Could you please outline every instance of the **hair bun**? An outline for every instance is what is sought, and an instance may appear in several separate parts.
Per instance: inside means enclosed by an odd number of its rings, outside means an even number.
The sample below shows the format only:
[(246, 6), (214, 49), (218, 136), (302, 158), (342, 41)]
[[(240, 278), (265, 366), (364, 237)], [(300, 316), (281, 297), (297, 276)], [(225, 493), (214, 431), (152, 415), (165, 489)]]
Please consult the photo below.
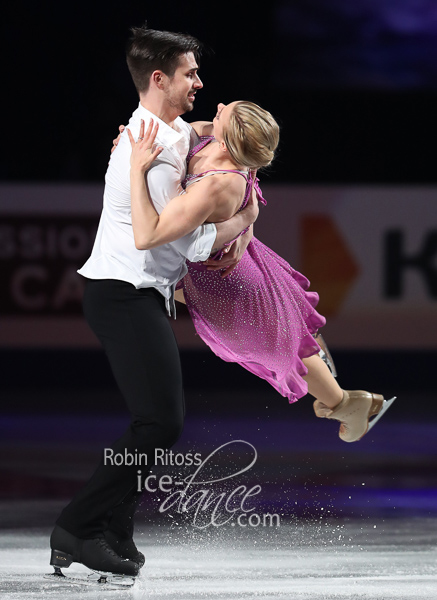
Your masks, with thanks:
[(255, 169), (269, 166), (274, 158), (276, 149), (279, 142), (279, 127), (272, 115), (254, 103), (245, 101), (240, 101), (235, 104), (230, 118), (229, 125), (223, 133), (225, 144), (232, 160), (238, 165)]

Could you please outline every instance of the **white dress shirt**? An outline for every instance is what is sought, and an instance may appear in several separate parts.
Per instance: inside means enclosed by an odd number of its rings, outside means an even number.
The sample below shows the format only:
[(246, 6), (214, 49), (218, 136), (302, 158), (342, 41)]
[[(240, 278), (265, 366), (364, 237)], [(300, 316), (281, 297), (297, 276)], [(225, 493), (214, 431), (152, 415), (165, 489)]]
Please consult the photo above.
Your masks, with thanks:
[[(120, 139), (117, 147), (112, 154), (106, 174), (103, 201), (103, 208), (93, 249), (90, 258), (78, 272), (85, 277), (92, 279), (115, 279), (129, 282), (137, 288), (154, 287), (165, 297), (168, 314), (175, 314), (174, 303), (174, 290), (177, 283), (187, 272), (185, 257), (193, 262), (206, 260), (209, 256), (217, 233), (215, 225), (207, 224), (200, 226), (193, 232), (174, 242), (163, 245), (150, 250), (138, 250), (135, 246), (131, 215), (130, 180), (130, 166), (131, 146), (126, 129)], [(175, 120), (173, 129), (139, 104), (138, 109), (134, 111), (128, 126), (135, 140), (139, 136), (140, 120), (144, 118), (146, 130), (151, 117), (159, 124), (159, 130), (155, 142), (164, 148), (147, 174), (147, 181), (150, 195), (157, 212), (161, 213), (167, 203), (182, 192), (180, 184), (186, 173), (186, 158), (190, 145), (197, 137), (192, 127), (179, 117)]]

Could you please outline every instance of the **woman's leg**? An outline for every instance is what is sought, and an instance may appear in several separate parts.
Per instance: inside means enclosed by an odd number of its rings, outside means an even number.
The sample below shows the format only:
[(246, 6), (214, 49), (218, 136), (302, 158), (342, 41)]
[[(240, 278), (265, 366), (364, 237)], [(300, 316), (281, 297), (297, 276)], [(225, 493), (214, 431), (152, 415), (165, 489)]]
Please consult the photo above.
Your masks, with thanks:
[(183, 290), (181, 289), (177, 289), (175, 292), (174, 296), (175, 300), (181, 303), (186, 304), (186, 303)]
[(318, 400), (331, 409), (338, 405), (342, 401), (344, 393), (331, 373), (331, 372), (319, 355), (314, 355), (310, 357), (302, 360), (308, 370), (308, 374), (302, 378), (308, 383), (308, 392)]

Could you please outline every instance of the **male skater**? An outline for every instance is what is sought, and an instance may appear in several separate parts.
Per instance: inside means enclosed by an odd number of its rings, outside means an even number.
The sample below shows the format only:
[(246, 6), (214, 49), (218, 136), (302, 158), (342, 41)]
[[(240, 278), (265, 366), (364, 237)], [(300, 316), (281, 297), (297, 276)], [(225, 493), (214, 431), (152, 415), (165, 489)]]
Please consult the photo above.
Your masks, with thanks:
[[(130, 194), (130, 143), (125, 131), (111, 157), (106, 176), (103, 209), (91, 257), (78, 272), (87, 278), (83, 303), (84, 313), (88, 323), (104, 347), (117, 383), (125, 399), (132, 418), (129, 427), (111, 447), (115, 454), (147, 454), (149, 467), (153, 465), (155, 448), (168, 449), (177, 441), (183, 427), (184, 403), (179, 352), (167, 315), (174, 314), (174, 292), (176, 284), (186, 273), (185, 259), (202, 262), (256, 219), (257, 207), (249, 207), (225, 223), (204, 225), (177, 241), (151, 250), (139, 250), (135, 245), (131, 219)], [(197, 74), (200, 43), (192, 36), (152, 30), (146, 26), (133, 29), (127, 52), (127, 63), (141, 102), (128, 123), (131, 131), (137, 138), (142, 118), (147, 124), (151, 118), (160, 123), (157, 141), (163, 150), (148, 173), (147, 182), (156, 208), (160, 213), (169, 200), (177, 195), (180, 182), (185, 174), (185, 160), (190, 144), (191, 128), (179, 116), (192, 110), (196, 92), (204, 86)], [(76, 561), (94, 570), (136, 576), (145, 559), (133, 542), (133, 517), (139, 496), (137, 480), (138, 465), (118, 465), (102, 460), (90, 480), (61, 513), (51, 537), (51, 565), (65, 568)], [(240, 255), (249, 241), (247, 235), (240, 239)]]

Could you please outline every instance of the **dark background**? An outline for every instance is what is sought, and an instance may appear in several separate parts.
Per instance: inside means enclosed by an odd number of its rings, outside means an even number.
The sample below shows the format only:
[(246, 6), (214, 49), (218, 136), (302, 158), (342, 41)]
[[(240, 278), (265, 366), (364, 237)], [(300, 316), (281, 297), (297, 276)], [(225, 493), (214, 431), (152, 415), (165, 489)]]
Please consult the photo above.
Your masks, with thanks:
[(7, 150), (0, 165), (0, 176), (7, 180), (102, 181), (111, 144), (119, 123), (125, 123), (138, 102), (125, 62), (124, 51), (130, 27), (148, 21), (150, 28), (189, 32), (203, 41), (212, 51), (203, 58), (200, 73), (205, 87), (197, 96), (192, 120), (212, 118), (217, 103), (248, 98), (271, 111), (283, 129), (279, 156), (269, 174), (272, 181), (298, 183), (433, 183), (436, 178), (434, 155), (435, 123), (437, 28), (433, 2), (422, 3), (419, 11), (414, 0), (400, 0), (389, 4), (363, 0), (351, 4), (345, 0), (273, 1), (256, 8), (252, 3), (238, 2), (214, 4), (195, 2), (102, 2), (17, 2), (8, 3), (2, 14), (3, 99), (9, 102), (2, 118)]
[[(419, 11), (414, 0), (385, 3), (363, 0), (351, 4), (345, 0), (298, 0), (265, 2), (261, 10), (246, 2), (223, 3), (215, 6), (198, 2), (78, 2), (68, 5), (52, 1), (36, 3), (17, 0), (3, 8), (1, 32), (3, 75), (3, 98), (8, 104), (3, 112), (4, 155), (0, 164), (0, 177), (5, 181), (103, 182), (112, 140), (120, 123), (126, 123), (138, 100), (125, 63), (124, 52), (130, 28), (148, 21), (149, 27), (190, 33), (203, 41), (207, 48), (199, 72), (204, 83), (189, 119), (213, 118), (217, 103), (243, 99), (253, 100), (272, 112), (282, 127), (279, 154), (272, 168), (263, 175), (263, 181), (275, 183), (324, 184), (435, 184), (435, 112), (437, 89), (437, 20), (434, 2), (422, 3)], [(81, 368), (91, 363), (88, 354), (78, 351), (68, 353), (33, 351), (24, 353), (3, 351), (3, 387), (32, 385), (57, 387), (63, 376), (70, 386), (107, 383), (108, 379), (101, 353), (97, 353), (93, 369)], [(384, 387), (384, 382), (395, 380), (400, 389), (434, 390), (433, 369), (436, 352), (346, 353), (339, 348), (336, 353), (343, 375), (352, 381), (365, 370), (368, 386)], [(216, 360), (206, 351), (203, 372), (205, 381), (211, 381), (219, 369), (215, 385), (260, 386), (255, 378)], [(199, 382), (197, 354), (183, 353), (187, 384)], [(43, 372), (46, 362), (58, 365), (48, 378)], [(18, 375), (24, 360), (26, 381)]]
[[(124, 50), (130, 27), (148, 21), (151, 28), (192, 33), (211, 48), (202, 61), (200, 73), (205, 88), (197, 95), (192, 120), (213, 118), (217, 103), (243, 99), (254, 101), (271, 111), (281, 125), (282, 137), (278, 158), (263, 180), (274, 183), (307, 184), (436, 184), (435, 133), (437, 28), (435, 2), (419, 3), (413, 0), (386, 3), (375, 0), (318, 0), (220, 3), (120, 1), (34, 2), (15, 0), (2, 8), (1, 30), (3, 155), (0, 164), (0, 178), (7, 182), (103, 182), (110, 148), (120, 123), (125, 123), (139, 102), (125, 64)], [(236, 366), (224, 363), (208, 352), (182, 352), (187, 406), (186, 426), (179, 449), (214, 448), (233, 437), (250, 440), (260, 451), (265, 502), (274, 501), (266, 485), (270, 476), (292, 489), (291, 497), (301, 499), (303, 514), (318, 514), (320, 501), (334, 504), (342, 515), (362, 516), (372, 510), (390, 514), (435, 514), (435, 381), (435, 351), (344, 352), (339, 347), (334, 354), (343, 388), (363, 387), (400, 397), (387, 417), (360, 444), (346, 445), (337, 439), (337, 424), (315, 420), (308, 398), (291, 407), (265, 383)], [(89, 474), (101, 448), (118, 436), (127, 416), (102, 350), (45, 350), (36, 348), (31, 350), (0, 350), (2, 413), (0, 422), (3, 458), (0, 467), (3, 498), (69, 498)], [(35, 524), (35, 511), (32, 518), (20, 517), (20, 522)], [(46, 520), (51, 523), (55, 512), (51, 507)], [(365, 480), (370, 495), (362, 495)], [(283, 493), (278, 493), (280, 507), (284, 505)]]

